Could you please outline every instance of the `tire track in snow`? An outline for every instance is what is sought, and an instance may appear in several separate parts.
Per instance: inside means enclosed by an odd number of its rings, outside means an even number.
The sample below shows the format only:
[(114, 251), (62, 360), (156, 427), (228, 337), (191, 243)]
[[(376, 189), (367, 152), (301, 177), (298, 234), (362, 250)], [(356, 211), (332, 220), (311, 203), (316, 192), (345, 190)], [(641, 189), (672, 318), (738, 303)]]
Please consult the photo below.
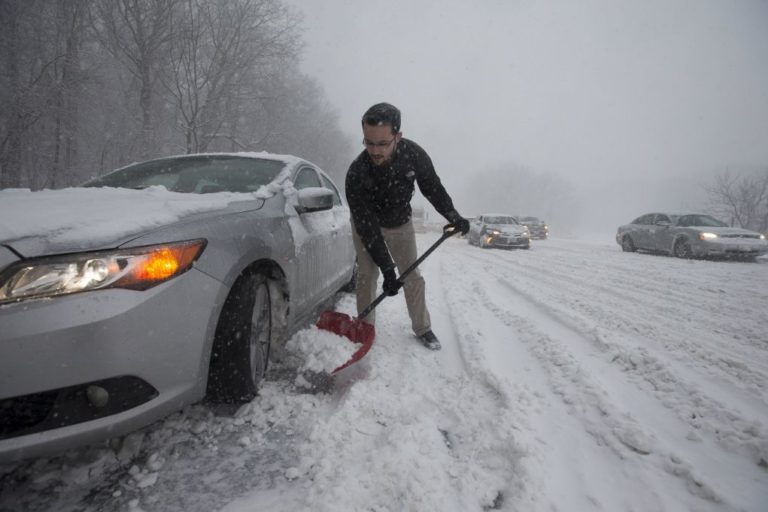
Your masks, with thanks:
[[(605, 396), (606, 386), (594, 385), (592, 376), (604, 371), (585, 373), (582, 369), (584, 358), (571, 355), (576, 344), (589, 349), (590, 365), (609, 366), (617, 360), (606, 360), (603, 353), (607, 348), (587, 332), (552, 313), (549, 307), (539, 303), (503, 278), (500, 283), (503, 287), (514, 292), (523, 300), (515, 304), (520, 314), (512, 312), (509, 304), (499, 305), (493, 301), (483, 285), (474, 282), (473, 289), (481, 303), (512, 329), (517, 329), (523, 341), (548, 370), (554, 384), (554, 391), (582, 417), (588, 430), (599, 442), (611, 447), (619, 455), (621, 447), (611, 440), (611, 435), (638, 454), (650, 454), (655, 451), (653, 436), (645, 431), (632, 415)], [(666, 401), (665, 407), (685, 405), (685, 396), (692, 395), (697, 406), (705, 410), (704, 415), (716, 418), (712, 424), (697, 423), (681, 414), (681, 419), (690, 421), (692, 427), (706, 430), (728, 449), (738, 449), (755, 463), (765, 459), (766, 440), (759, 423), (745, 421), (719, 404), (679, 381), (662, 365), (656, 362), (649, 367), (635, 369), (639, 375), (650, 382), (659, 381), (669, 384), (661, 390), (655, 389), (659, 399)], [(674, 450), (667, 448), (659, 455), (661, 463), (670, 474), (683, 478), (691, 492), (700, 497), (717, 502), (721, 500), (710, 482), (693, 470), (694, 466)], [(733, 422), (743, 425), (743, 430), (734, 430), (727, 425)], [(611, 386), (618, 382), (620, 378), (610, 380)], [(610, 433), (603, 430), (606, 423), (610, 428)], [(510, 296), (507, 291), (499, 296)], [(645, 407), (653, 407), (649, 402)], [(572, 390), (576, 384), (577, 392)]]
[[(590, 318), (599, 318), (599, 323), (593, 327), (595, 337), (607, 345), (625, 345), (628, 338), (636, 348), (659, 341), (667, 354), (686, 366), (708, 374), (711, 378), (726, 379), (729, 386), (746, 391), (762, 402), (768, 397), (768, 364), (753, 359), (753, 352), (745, 354), (732, 344), (722, 348), (722, 334), (719, 329), (720, 319), (712, 320), (711, 315), (701, 315), (693, 319), (687, 318), (688, 314), (674, 313), (676, 305), (663, 296), (649, 302), (621, 291), (560, 272), (543, 276), (538, 273), (520, 272), (514, 274), (514, 280), (523, 283), (522, 287), (546, 295), (549, 309), (557, 310), (561, 317), (568, 317), (576, 322), (580, 321), (574, 310)], [(508, 275), (504, 272), (498, 272), (498, 259), (494, 261), (491, 255), (467, 254), (488, 266), (488, 271)], [(712, 368), (717, 368), (721, 373), (713, 373)], [(655, 311), (652, 316), (647, 311)], [(702, 319), (707, 323), (702, 325)]]

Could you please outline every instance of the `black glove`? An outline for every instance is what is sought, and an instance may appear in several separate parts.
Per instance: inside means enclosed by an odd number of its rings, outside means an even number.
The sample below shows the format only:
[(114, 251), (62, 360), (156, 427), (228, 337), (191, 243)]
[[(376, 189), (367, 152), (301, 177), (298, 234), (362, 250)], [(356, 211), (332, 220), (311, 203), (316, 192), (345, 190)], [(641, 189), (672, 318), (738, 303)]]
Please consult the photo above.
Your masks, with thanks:
[(470, 228), (470, 224), (468, 220), (460, 216), (457, 212), (453, 211), (448, 219), (450, 222), (449, 226), (445, 226), (447, 227), (452, 226), (463, 235), (466, 235)]
[(382, 272), (384, 277), (383, 288), (384, 293), (388, 296), (393, 296), (397, 294), (399, 289), (403, 284), (398, 280), (393, 266), (388, 268)]

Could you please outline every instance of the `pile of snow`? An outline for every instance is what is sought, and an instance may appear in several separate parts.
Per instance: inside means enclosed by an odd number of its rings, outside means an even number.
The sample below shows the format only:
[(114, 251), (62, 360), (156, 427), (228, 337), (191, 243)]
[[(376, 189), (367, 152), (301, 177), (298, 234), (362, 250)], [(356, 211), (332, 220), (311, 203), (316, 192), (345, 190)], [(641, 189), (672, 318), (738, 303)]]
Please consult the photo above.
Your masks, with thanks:
[(299, 374), (314, 373), (329, 373), (351, 359), (355, 352), (362, 347), (361, 343), (356, 343), (347, 338), (325, 330), (319, 329), (315, 325), (300, 331), (289, 340), (286, 345), (287, 349), (297, 355), (303, 360), (298, 369)]

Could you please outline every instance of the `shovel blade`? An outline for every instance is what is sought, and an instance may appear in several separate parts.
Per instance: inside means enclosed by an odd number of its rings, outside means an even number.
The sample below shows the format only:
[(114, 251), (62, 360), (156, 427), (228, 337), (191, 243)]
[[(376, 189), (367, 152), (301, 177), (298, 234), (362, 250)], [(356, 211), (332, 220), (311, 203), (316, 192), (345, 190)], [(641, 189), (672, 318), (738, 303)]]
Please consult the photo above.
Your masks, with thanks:
[(332, 311), (325, 311), (321, 315), (316, 325), (319, 328), (347, 338), (352, 342), (357, 343), (361, 345), (348, 361), (335, 369), (330, 373), (335, 373), (360, 360), (370, 349), (375, 337), (375, 329), (373, 325), (361, 320), (355, 319), (346, 314)]

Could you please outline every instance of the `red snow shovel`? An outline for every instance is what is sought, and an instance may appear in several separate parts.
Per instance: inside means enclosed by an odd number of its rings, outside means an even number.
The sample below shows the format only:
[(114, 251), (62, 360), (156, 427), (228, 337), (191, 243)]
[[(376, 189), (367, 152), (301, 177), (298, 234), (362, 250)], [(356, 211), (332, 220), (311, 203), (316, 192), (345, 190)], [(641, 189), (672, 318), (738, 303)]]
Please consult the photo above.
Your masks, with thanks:
[[(370, 314), (377, 305), (388, 296), (383, 292), (367, 307), (363, 310), (357, 318), (353, 318), (346, 314), (332, 311), (326, 311), (322, 313), (317, 323), (318, 328), (332, 332), (338, 335), (347, 337), (351, 342), (363, 344), (349, 360), (331, 372), (333, 374), (360, 360), (370, 349), (375, 337), (375, 329), (373, 325), (362, 320)], [(443, 235), (435, 243), (398, 277), (398, 281), (402, 283), (404, 278), (410, 273), (445, 240), (458, 232), (453, 225), (449, 224), (443, 228)]]

